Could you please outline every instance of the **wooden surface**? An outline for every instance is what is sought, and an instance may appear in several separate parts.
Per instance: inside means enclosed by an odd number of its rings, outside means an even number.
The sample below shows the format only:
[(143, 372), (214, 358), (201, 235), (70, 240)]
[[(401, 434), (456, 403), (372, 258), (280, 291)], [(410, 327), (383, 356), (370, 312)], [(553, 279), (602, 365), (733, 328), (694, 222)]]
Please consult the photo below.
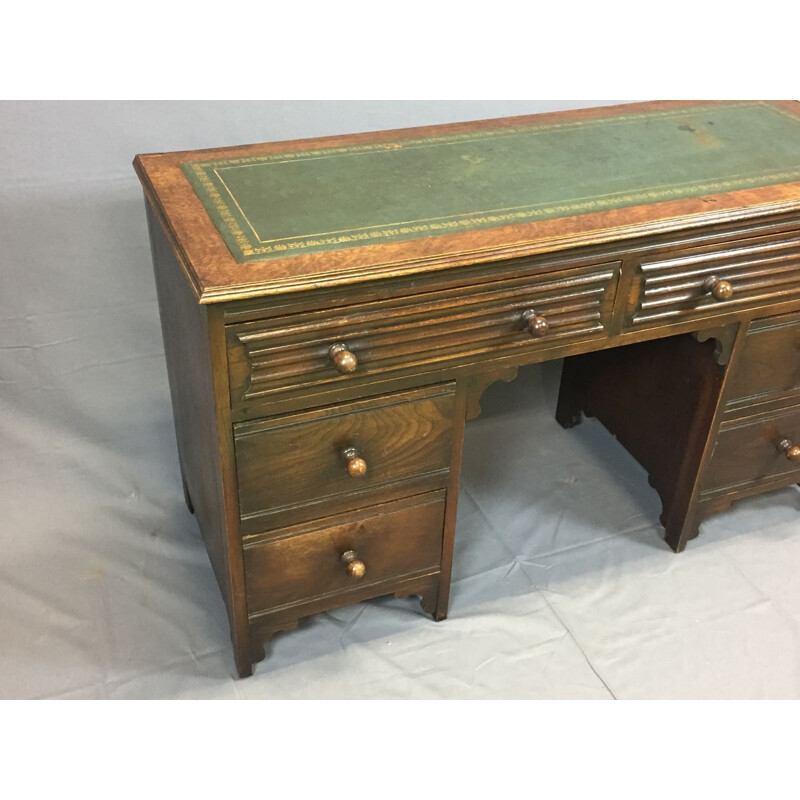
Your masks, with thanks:
[[(498, 277), (502, 279), (460, 285), (456, 290), (427, 292), (411, 297), (350, 305), (344, 313), (339, 309), (314, 313), (313, 318), (297, 314), (227, 326), (233, 414), (248, 416), (251, 409), (273, 400), (276, 395), (299, 390), (318, 391), (419, 369), (437, 363), (462, 363), (465, 357), (483, 353), (526, 351), (603, 336), (610, 323), (620, 264), (607, 263), (540, 275), (526, 275), (522, 268)], [(357, 358), (357, 366), (345, 375), (337, 370), (329, 351), (336, 343), (344, 343)], [(529, 333), (526, 315), (531, 310), (547, 320), (547, 334), (534, 337)]]
[[(797, 179), (751, 188), (728, 190), (722, 180), (721, 189), (691, 198), (633, 204), (623, 208), (565, 214), (554, 218), (437, 235), (412, 240), (297, 255), (247, 264), (246, 269), (235, 259), (181, 168), (182, 164), (213, 159), (258, 157), (276, 153), (288, 154), (342, 147), (363, 146), (494, 130), (499, 131), (526, 125), (573, 124), (634, 114), (674, 112), (707, 104), (671, 101), (578, 110), (549, 114), (315, 139), (251, 145), (213, 150), (138, 156), (135, 165), (149, 196), (169, 220), (187, 275), (202, 302), (213, 302), (394, 276), (418, 274), (482, 261), (503, 259), (678, 230), (750, 218), (756, 206), (761, 214), (791, 212), (800, 209), (800, 184)], [(797, 116), (800, 104), (780, 102), (775, 107)], [(608, 173), (609, 181), (615, 176), (612, 168)]]
[(235, 477), (231, 468), (231, 431), (228, 404), (220, 401), (220, 394), (227, 396), (227, 371), (221, 374), (219, 354), (224, 343), (219, 326), (220, 316), (197, 305), (170, 246), (156, 212), (147, 203), (147, 213), (166, 360), (182, 476), (187, 504), (196, 516), (229, 616), (237, 666), (241, 675), (249, 674), (251, 667), (242, 555), (236, 516), (232, 513), (236, 502)]
[[(663, 321), (701, 315), (718, 308), (738, 308), (775, 299), (783, 300), (800, 297), (800, 242), (794, 230), (787, 234), (777, 234), (739, 240), (724, 247), (702, 246), (671, 252), (665, 257), (644, 259), (640, 265), (643, 278), (638, 291), (631, 295), (630, 325), (638, 325), (646, 322)], [(722, 282), (730, 284), (729, 289), (718, 296), (705, 286), (709, 280), (712, 284)]]
[[(440, 567), (444, 510), (444, 492), (437, 492), (382, 506), (362, 513), (357, 521), (335, 522), (325, 527), (308, 530), (296, 529), (292, 534), (267, 543), (249, 544), (244, 551), (249, 610), (252, 614), (302, 602), (312, 602), (331, 594), (382, 583), (391, 579), (403, 580), (417, 573), (439, 572)], [(351, 577), (342, 560), (342, 554), (353, 550), (366, 567), (362, 577)]]
[(569, 358), (565, 361), (556, 417), (565, 428), (580, 422), (581, 414), (597, 418), (648, 472), (651, 485), (659, 492), (663, 507), (661, 519), (665, 527), (667, 541), (676, 552), (683, 551), (688, 540), (697, 535), (697, 526), (690, 521), (690, 512), (697, 490), (696, 480), (705, 451), (713, 434), (713, 426), (723, 387), (725, 369), (715, 362), (713, 342), (699, 342), (687, 334)]
[[(784, 183), (594, 211), (582, 214), (332, 250), (237, 264), (182, 172), (180, 164), (381, 143), (588, 120), (613, 120), (614, 115), (703, 109), (692, 103), (660, 103), (624, 107), (212, 151), (143, 157), (135, 163), (150, 203), (152, 247), (184, 482), (228, 605), (238, 671), (248, 675), (270, 637), (308, 615), (383, 594), (420, 595), (424, 610), (441, 621), (448, 613), (464, 424), (479, 413), (481, 393), (494, 382), (513, 380), (519, 366), (565, 357), (557, 419), (568, 428), (585, 414), (596, 415), (643, 465), (662, 500), (667, 543), (678, 552), (698, 533), (702, 520), (735, 500), (800, 480), (794, 447), (800, 436), (800, 183)], [(784, 155), (800, 143), (777, 140), (758, 145)], [(546, 466), (531, 456), (531, 480)], [(798, 104), (780, 104), (781, 114), (798, 114)]]
[(723, 424), (720, 429), (717, 445), (705, 479), (705, 491), (710, 492), (766, 481), (771, 483), (780, 478), (788, 478), (788, 482), (800, 481), (800, 465), (795, 461), (789, 459), (779, 446), (784, 439), (796, 444), (800, 443), (800, 407), (796, 406), (778, 413), (772, 412)]
[(732, 380), (728, 394), (728, 407), (732, 408), (763, 403), (773, 400), (796, 395), (800, 390), (800, 314), (789, 314), (755, 321), (750, 325), (743, 347), (740, 366)]
[[(248, 532), (327, 513), (363, 506), (382, 494), (404, 490), (400, 483), (415, 479), (415, 485), (443, 485), (447, 480), (453, 442), (454, 384), (450, 383), (316, 411), (236, 425), (234, 429), (242, 529)], [(347, 468), (346, 452), (351, 447), (366, 463), (365, 473), (353, 476)]]

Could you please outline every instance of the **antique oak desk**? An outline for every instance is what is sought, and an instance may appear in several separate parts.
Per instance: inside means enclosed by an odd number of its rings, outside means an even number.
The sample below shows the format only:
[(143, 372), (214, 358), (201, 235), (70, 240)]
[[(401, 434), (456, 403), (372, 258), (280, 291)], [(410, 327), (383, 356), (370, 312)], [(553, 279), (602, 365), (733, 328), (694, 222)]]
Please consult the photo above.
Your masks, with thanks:
[[(704, 519), (736, 499), (800, 481), (800, 104), (785, 102), (661, 102), (356, 135), (137, 157), (134, 164), (144, 188), (186, 503), (194, 510), (229, 612), (237, 668), (248, 676), (272, 633), (293, 628), (301, 617), (384, 594), (420, 595), (424, 609), (440, 620), (447, 614), (463, 429), (488, 384), (513, 378), (519, 365), (564, 358), (557, 421), (570, 428), (585, 414), (597, 417), (644, 466), (662, 501), (667, 543), (680, 552)], [(531, 453), (531, 473), (548, 468)]]

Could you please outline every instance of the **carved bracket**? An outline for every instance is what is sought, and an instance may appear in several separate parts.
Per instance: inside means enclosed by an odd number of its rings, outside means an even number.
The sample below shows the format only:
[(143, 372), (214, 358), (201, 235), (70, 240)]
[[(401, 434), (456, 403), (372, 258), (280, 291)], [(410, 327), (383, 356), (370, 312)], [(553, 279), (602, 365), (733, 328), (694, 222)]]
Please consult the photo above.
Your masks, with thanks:
[(714, 359), (721, 366), (727, 365), (730, 359), (733, 346), (738, 332), (739, 324), (732, 324), (732, 325), (699, 331), (693, 334), (694, 338), (701, 343), (711, 339), (715, 341)]
[(481, 413), (480, 399), (487, 388), (498, 381), (510, 382), (516, 378), (518, 373), (518, 367), (503, 367), (487, 372), (469, 376), (466, 380), (466, 420), (476, 419)]
[(265, 627), (256, 631), (251, 631), (251, 647), (250, 652), (252, 665), (265, 659), (267, 647), (270, 641), (275, 634), (281, 632), (287, 632), (296, 629), (299, 623), (301, 618), (289, 619), (269, 627)]
[[(300, 609), (296, 610), (299, 616), (272, 617), (259, 623), (250, 628), (250, 644), (249, 653), (250, 659), (249, 670), (240, 670), (240, 678), (252, 673), (252, 666), (266, 658), (271, 639), (276, 633), (294, 630), (301, 621), (311, 615), (306, 607), (305, 613)], [(419, 596), (421, 606), (424, 612), (431, 615), (435, 621), (439, 621), (446, 618), (446, 612), (439, 609), (438, 604), (441, 576), (439, 571), (416, 578), (408, 579), (393, 594), (399, 599), (415, 596)], [(386, 594), (392, 594), (391, 590), (386, 590)]]
[(437, 610), (440, 580), (438, 573), (431, 578), (425, 586), (416, 586), (408, 587), (394, 593), (396, 598), (401, 599), (414, 595), (420, 597), (420, 604), (424, 612), (433, 616), (434, 620), (439, 621), (446, 618), (446, 614), (440, 614)]

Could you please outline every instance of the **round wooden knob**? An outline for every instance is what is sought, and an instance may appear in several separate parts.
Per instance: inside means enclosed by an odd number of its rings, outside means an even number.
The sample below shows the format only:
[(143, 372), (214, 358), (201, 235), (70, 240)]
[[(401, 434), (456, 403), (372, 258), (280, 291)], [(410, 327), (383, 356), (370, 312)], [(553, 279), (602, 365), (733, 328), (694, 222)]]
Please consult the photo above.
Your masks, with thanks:
[(780, 442), (779, 447), (789, 461), (800, 461), (800, 446), (792, 444), (791, 440), (785, 439)]
[(348, 374), (352, 373), (356, 370), (358, 363), (356, 356), (348, 348), (346, 344), (342, 343), (336, 343), (330, 347), (329, 353), (336, 369), (342, 374)]
[(364, 562), (358, 559), (357, 552), (353, 550), (349, 550), (341, 555), (341, 560), (345, 565), (348, 575), (354, 578), (361, 578), (364, 576), (366, 569)]
[(548, 323), (545, 317), (537, 314), (532, 310), (528, 310), (523, 315), (523, 321), (530, 335), (536, 338), (544, 337), (548, 331)]
[(717, 276), (711, 276), (703, 282), (703, 290), (707, 293), (711, 294), (714, 299), (718, 301), (725, 301), (732, 298), (734, 291), (732, 284), (728, 281), (718, 279)]
[(358, 453), (355, 448), (346, 448), (343, 454), (346, 462), (347, 473), (352, 477), (359, 477), (364, 476), (367, 472), (367, 463)]

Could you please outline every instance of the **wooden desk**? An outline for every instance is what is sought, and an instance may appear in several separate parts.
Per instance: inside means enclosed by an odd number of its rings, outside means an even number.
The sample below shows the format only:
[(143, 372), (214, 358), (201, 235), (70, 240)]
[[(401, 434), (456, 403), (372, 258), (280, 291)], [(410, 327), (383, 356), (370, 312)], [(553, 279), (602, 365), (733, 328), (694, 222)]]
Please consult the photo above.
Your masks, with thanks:
[[(680, 552), (705, 518), (739, 498), (800, 481), (800, 103), (696, 103), (664, 102), (203, 151), (138, 156), (134, 163), (144, 187), (186, 502), (194, 510), (229, 612), (237, 666), (241, 676), (250, 675), (270, 636), (308, 615), (383, 594), (420, 595), (424, 609), (440, 620), (447, 614), (464, 424), (480, 412), (480, 395), (491, 382), (512, 380), (519, 365), (565, 358), (556, 418), (568, 428), (587, 415), (597, 416), (645, 467), (662, 500), (667, 543)], [(531, 474), (548, 467), (531, 454)]]

